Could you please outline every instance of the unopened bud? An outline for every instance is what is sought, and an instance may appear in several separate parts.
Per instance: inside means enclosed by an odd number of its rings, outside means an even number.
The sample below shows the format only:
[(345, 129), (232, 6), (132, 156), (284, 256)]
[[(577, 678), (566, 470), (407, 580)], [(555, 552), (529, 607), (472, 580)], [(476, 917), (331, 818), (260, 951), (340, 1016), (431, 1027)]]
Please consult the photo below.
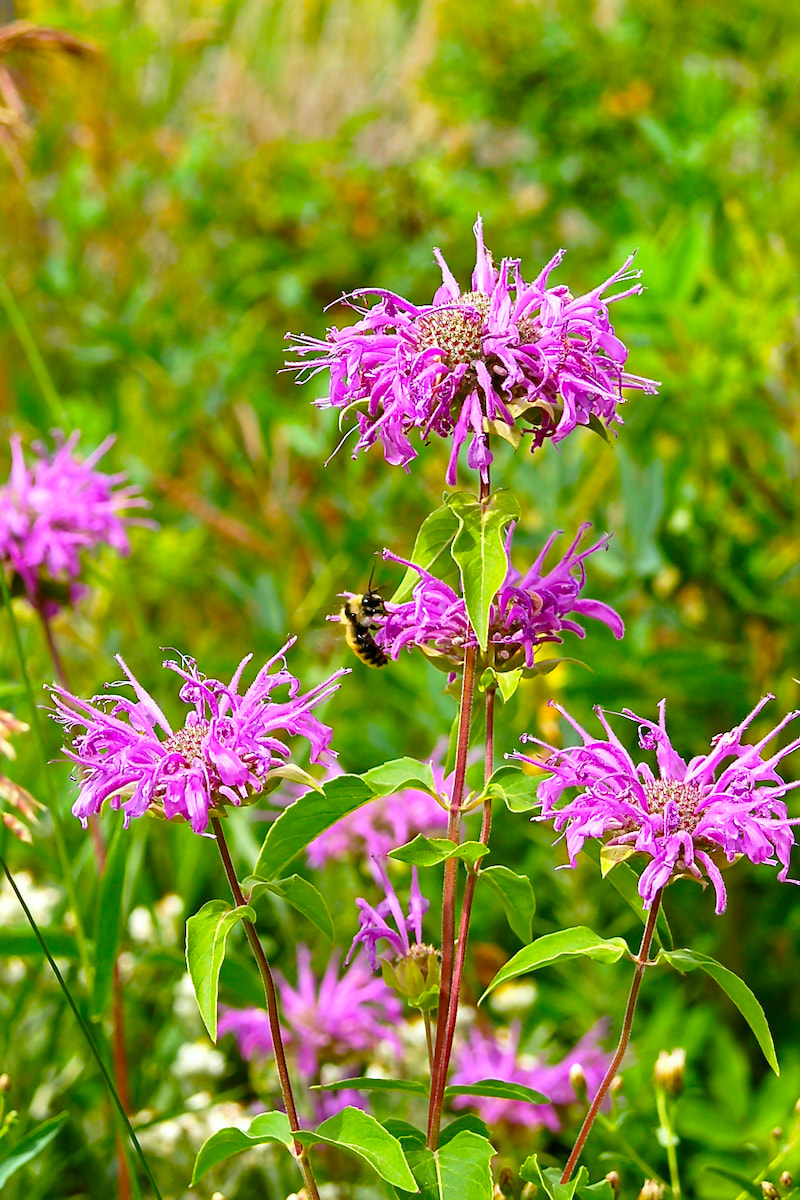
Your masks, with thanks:
[(610, 1091), (614, 1094), (619, 1093), (623, 1086), (623, 1078), (619, 1073), (613, 1077), (610, 1086)]
[(539, 1195), (540, 1188), (535, 1184), (529, 1181), (523, 1188), (521, 1194), (521, 1200), (535, 1200)]
[(514, 1173), (510, 1166), (504, 1165), (499, 1169), (497, 1182), (494, 1193), (494, 1200), (498, 1200), (510, 1196), (514, 1189)]
[(618, 1172), (612, 1169), (605, 1177), (605, 1180), (609, 1182), (615, 1198), (619, 1195), (621, 1186), (621, 1178)]
[(638, 1200), (663, 1200), (664, 1194), (664, 1186), (656, 1180), (649, 1179), (645, 1181), (639, 1195)]
[(765, 1180), (761, 1184), (761, 1189), (765, 1200), (780, 1200), (780, 1194), (776, 1186), (771, 1181)]
[(9, 1076), (4, 1072), (0, 1077), (0, 1093), (6, 1093), (10, 1091), (11, 1087), (11, 1081)]
[(580, 1063), (575, 1063), (570, 1067), (569, 1074), (569, 1081), (576, 1095), (579, 1100), (585, 1101), (587, 1097), (587, 1082), (584, 1070)]
[(678, 1095), (682, 1089), (685, 1069), (686, 1056), (684, 1048), (677, 1048), (669, 1052), (661, 1051), (655, 1064), (654, 1075), (656, 1084), (672, 1095)]
[(794, 1182), (793, 1177), (790, 1172), (784, 1171), (779, 1178), (779, 1182), (782, 1187), (787, 1190), (791, 1190), (794, 1186)]
[(783, 1137), (783, 1129), (779, 1126), (775, 1126), (770, 1132), (770, 1136), (775, 1142), (780, 1142)]
[(396, 991), (414, 1007), (424, 1009), (430, 1007), (438, 996), (440, 976), (440, 956), (433, 946), (416, 944), (411, 947), (410, 953), (390, 960), (385, 959), (381, 960), (381, 968), (384, 981), (389, 987)]

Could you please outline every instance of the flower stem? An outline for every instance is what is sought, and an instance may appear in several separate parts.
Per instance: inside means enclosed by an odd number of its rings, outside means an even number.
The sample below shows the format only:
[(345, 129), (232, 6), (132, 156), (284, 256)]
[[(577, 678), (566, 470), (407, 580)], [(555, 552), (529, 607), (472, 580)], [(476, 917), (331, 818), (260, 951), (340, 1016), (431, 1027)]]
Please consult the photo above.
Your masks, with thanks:
[[(427, 1146), (433, 1150), (437, 1149), (444, 1095), (458, 1010), (459, 994), (474, 887), (475, 873), (468, 875), (459, 932), (458, 947), (454, 945), (458, 860), (451, 858), (445, 861), (442, 914), (442, 966), (428, 1119)], [(475, 672), (477, 649), (473, 643), (465, 648), (454, 777), (450, 806), (447, 837), (456, 844), (460, 841), (461, 816), (475, 687)], [(492, 770), (488, 765), (493, 753), (493, 701), (491, 712), (487, 706), (487, 779)], [(479, 497), (481, 504), (486, 504), (491, 496), (491, 482), (487, 468), (485, 477), (481, 477)], [(484, 806), (484, 827), (487, 840), (491, 822), (491, 806)]]
[(0, 276), (0, 303), (21, 345), (50, 414), (50, 419), (54, 419), (60, 424), (66, 420), (65, 410), (46, 365), (20, 308), (4, 277)]
[[(449, 1056), (449, 1050), (445, 1056), (445, 1029), (449, 1012), (454, 970), (455, 913), (458, 860), (453, 857), (445, 861), (442, 915), (442, 965), (428, 1123), (427, 1147), (435, 1149), (437, 1145)], [(447, 837), (455, 843), (459, 843), (461, 824), (461, 804), (463, 798), (475, 681), (476, 646), (466, 647), (463, 671), (455, 768), (449, 815)]]
[(561, 1177), (560, 1183), (567, 1184), (577, 1164), (596, 1117), (616, 1074), (629, 1043), (638, 996), (646, 967), (649, 965), (648, 958), (663, 894), (663, 888), (657, 891), (653, 899), (638, 954), (635, 960), (635, 971), (629, 994), (618, 1046), (584, 1121)]
[[(263, 983), (277, 1070), (289, 1125), (294, 1134), (300, 1128), (288, 1069), (279, 1017), (277, 995), (269, 964), (255, 928), (252, 922), (244, 919), (243, 924), (247, 938)], [(211, 824), (235, 903), (241, 907), (247, 904), (238, 881), (224, 834), (222, 824), (219, 818), (211, 816)], [(294, 1141), (294, 1153), (301, 1171), (309, 1200), (319, 1200), (319, 1194), (306, 1149), (298, 1140)]]
[(664, 1087), (656, 1086), (656, 1100), (660, 1126), (659, 1131), (659, 1140), (666, 1148), (672, 1195), (674, 1200), (679, 1200), (682, 1195), (679, 1174), (676, 1150), (677, 1139), (673, 1131)]

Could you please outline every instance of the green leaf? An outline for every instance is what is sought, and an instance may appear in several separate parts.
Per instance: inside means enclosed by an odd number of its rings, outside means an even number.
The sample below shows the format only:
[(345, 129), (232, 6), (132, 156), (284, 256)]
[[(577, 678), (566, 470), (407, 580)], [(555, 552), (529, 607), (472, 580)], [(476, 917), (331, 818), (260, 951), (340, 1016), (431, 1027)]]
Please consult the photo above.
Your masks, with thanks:
[(255, 922), (255, 911), (247, 905), (233, 909), (228, 903), (219, 899), (213, 899), (204, 904), (198, 913), (188, 919), (186, 925), (186, 960), (200, 1014), (212, 1041), (216, 1042), (217, 1026), (217, 1005), (220, 969), (224, 958), (227, 940), (230, 930), (239, 922), (245, 919)]
[(380, 765), (366, 772), (362, 777), (364, 781), (376, 797), (388, 795), (407, 788), (413, 788), (423, 790), (434, 796), (438, 795), (431, 765), (427, 762), (421, 762), (409, 757), (403, 757)]
[(467, 612), (481, 648), (485, 652), (487, 648), (490, 607), (505, 578), (508, 568), (504, 536), (508, 524), (519, 517), (519, 505), (509, 489), (499, 489), (483, 503), (468, 492), (456, 492), (446, 497), (446, 502), (453, 511), (459, 522), (459, 529), (452, 546), (451, 553), (459, 568)]
[(566, 1184), (560, 1183), (561, 1170), (555, 1167), (541, 1168), (536, 1154), (532, 1154), (523, 1163), (520, 1169), (520, 1175), (523, 1180), (539, 1185), (551, 1200), (571, 1200), (581, 1188), (585, 1186), (588, 1180), (588, 1173), (585, 1167), (580, 1167), (577, 1174)]
[(762, 1006), (748, 986), (735, 974), (708, 956), (689, 949), (678, 949), (670, 951), (661, 949), (655, 961), (665, 961), (681, 972), (688, 972), (700, 968), (712, 978), (730, 998), (752, 1030), (767, 1062), (777, 1076), (781, 1074), (771, 1033)]
[(541, 1093), (525, 1085), (494, 1079), (484, 1079), (468, 1085), (450, 1085), (445, 1090), (445, 1097), (462, 1096), (479, 1096), (523, 1101), (538, 1104), (545, 1104), (550, 1103), (549, 1098)]
[[(638, 890), (639, 875), (625, 862), (619, 864), (605, 877), (646, 926), (649, 913), (643, 906), (643, 902)], [(673, 942), (670, 928), (662, 906), (659, 911), (656, 924), (655, 939), (658, 945), (672, 948)], [(591, 860), (600, 865), (602, 848), (600, 844), (593, 840), (584, 844), (583, 851)]]
[(577, 1194), (582, 1200), (615, 1200), (615, 1194), (611, 1184), (606, 1178), (597, 1182), (578, 1187)]
[[(453, 511), (449, 505), (445, 504), (428, 515), (420, 528), (411, 554), (410, 560), (443, 581), (448, 582), (455, 574), (453, 560), (448, 550), (458, 528), (458, 522)], [(399, 604), (407, 600), (411, 595), (414, 587), (421, 577), (417, 572), (409, 568), (391, 598), (391, 603)]]
[(332, 942), (335, 937), (335, 931), (327, 904), (317, 888), (302, 876), (295, 874), (285, 878), (276, 880), (263, 880), (256, 876), (250, 876), (244, 881), (244, 885), (251, 889), (249, 898), (251, 901), (264, 892), (280, 896), (290, 905), (304, 916), (312, 923)]
[(480, 879), (490, 885), (502, 901), (510, 929), (524, 942), (529, 942), (532, 936), (532, 924), (535, 911), (535, 897), (529, 877), (520, 875), (503, 865), (485, 867), (480, 873)]
[(251, 1123), (247, 1132), (234, 1127), (227, 1127), (212, 1134), (201, 1147), (196, 1157), (190, 1186), (195, 1185), (206, 1172), (219, 1163), (232, 1156), (258, 1145), (276, 1142), (281, 1144), (291, 1151), (294, 1147), (287, 1115), (282, 1112), (271, 1112), (258, 1115)]
[(508, 703), (515, 693), (522, 678), (522, 668), (506, 671), (502, 671), (496, 672), (496, 682), (504, 703)]
[(488, 1200), (492, 1195), (492, 1180), (490, 1164), (496, 1150), (487, 1139), (471, 1131), (464, 1130), (442, 1145), (436, 1155), (438, 1163), (442, 1200)]
[(501, 984), (565, 957), (584, 956), (606, 963), (613, 963), (630, 952), (626, 942), (620, 937), (604, 940), (587, 927), (581, 926), (545, 935), (519, 951), (497, 974), (481, 997), (481, 1003), (488, 994)]
[(322, 794), (312, 793), (303, 796), (280, 814), (270, 826), (252, 873), (263, 880), (276, 878), (308, 844), (321, 833), (346, 815), (374, 798), (374, 793), (359, 775), (343, 775), (326, 782)]
[(106, 1012), (109, 1006), (114, 964), (116, 960), (122, 921), (122, 903), (128, 844), (128, 840), (121, 835), (123, 831), (121, 824), (117, 824), (109, 845), (104, 868), (100, 881), (94, 928), (95, 960), (94, 984), (90, 1011), (92, 1018), (98, 1018)]
[(315, 1132), (299, 1132), (296, 1136), (301, 1143), (308, 1146), (321, 1142), (347, 1151), (369, 1164), (382, 1178), (406, 1191), (417, 1192), (417, 1187), (406, 1159), (400, 1142), (382, 1126), (375, 1118), (359, 1109), (348, 1107), (324, 1121)]
[(38, 1157), (42, 1150), (51, 1142), (67, 1119), (68, 1113), (62, 1113), (44, 1122), (22, 1138), (4, 1159), (0, 1163), (0, 1186), (5, 1185), (15, 1172), (26, 1163)]
[(365, 1076), (342, 1079), (323, 1085), (311, 1085), (311, 1090), (338, 1091), (351, 1089), (365, 1092), (382, 1091), (408, 1092), (428, 1096), (428, 1090), (424, 1084), (419, 1081), (369, 1077)]
[(494, 770), (486, 786), (486, 794), (503, 802), (511, 812), (523, 812), (530, 811), (537, 806), (536, 790), (543, 777), (529, 775), (520, 768), (512, 765), (504, 765)]
[(483, 843), (475, 841), (467, 841), (456, 844), (446, 838), (429, 838), (420, 834), (410, 842), (390, 852), (388, 857), (417, 866), (432, 866), (454, 857), (468, 862), (473, 865), (482, 857), (489, 853), (489, 848)]

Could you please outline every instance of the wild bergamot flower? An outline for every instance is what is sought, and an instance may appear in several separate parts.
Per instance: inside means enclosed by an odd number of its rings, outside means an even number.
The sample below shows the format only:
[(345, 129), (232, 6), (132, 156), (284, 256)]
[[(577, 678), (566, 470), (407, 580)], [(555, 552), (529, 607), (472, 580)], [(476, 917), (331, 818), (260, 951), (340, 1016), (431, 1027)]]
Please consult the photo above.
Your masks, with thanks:
[(12, 468), (8, 482), (0, 488), (0, 560), (10, 570), (12, 587), (17, 579), (32, 604), (52, 613), (61, 603), (77, 601), (84, 589), (78, 582), (82, 572), (84, 555), (105, 544), (124, 555), (129, 552), (128, 525), (150, 523), (123, 514), (123, 510), (150, 506), (133, 485), (125, 485), (125, 474), (108, 474), (95, 469), (115, 439), (110, 436), (83, 460), (75, 453), (80, 434), (74, 431), (67, 440), (56, 434), (57, 445), (52, 454), (42, 442), (33, 443), (34, 459), (27, 465), (18, 435), (11, 437)]
[[(415, 429), (424, 443), (433, 433), (452, 442), (446, 480), (454, 485), (460, 448), (469, 437), (467, 464), (486, 480), (492, 457), (488, 439), (493, 432), (517, 447), (523, 434), (531, 433), (533, 450), (549, 439), (558, 443), (579, 425), (622, 423), (618, 410), (625, 387), (656, 393), (658, 382), (625, 372), (628, 351), (609, 322), (608, 305), (643, 290), (631, 255), (616, 272), (589, 292), (575, 299), (565, 286), (547, 287), (550, 274), (561, 262), (565, 251), (559, 251), (531, 284), (522, 279), (519, 259), (503, 259), (498, 269), (484, 243), (480, 217), (474, 226), (478, 254), (470, 288), (463, 292), (438, 249), (433, 250), (444, 279), (431, 304), (419, 306), (394, 293), (376, 288), (361, 288), (345, 299), (360, 317), (351, 327), (329, 329), (325, 339), (288, 334), (300, 359), (288, 364), (302, 382), (323, 370), (331, 370), (330, 394), (317, 405), (341, 410), (341, 422), (352, 416), (359, 434), (352, 457), (380, 441), (387, 462), (406, 467), (418, 455), (408, 436)], [(359, 307), (351, 298), (375, 295), (372, 307)], [(607, 296), (613, 285), (623, 289)]]
[[(753, 744), (745, 742), (747, 728), (772, 696), (766, 696), (735, 728), (712, 739), (710, 751), (687, 762), (674, 750), (665, 727), (665, 702), (661, 700), (657, 725), (625, 708), (620, 715), (639, 724), (639, 745), (643, 750), (655, 752), (658, 774), (645, 762), (635, 762), (612, 730), (601, 707), (595, 710), (607, 740), (593, 738), (561, 705), (553, 704), (583, 740), (583, 745), (559, 749), (526, 734), (523, 740), (541, 745), (548, 754), (526, 760), (553, 773), (538, 786), (537, 795), (542, 808), (539, 820), (553, 820), (556, 830), (566, 830), (566, 845), (571, 867), (587, 839), (600, 839), (609, 847), (643, 853), (650, 858), (639, 880), (639, 893), (648, 909), (659, 891), (675, 877), (683, 875), (711, 881), (715, 889), (717, 914), (725, 910), (726, 894), (719, 863), (746, 856), (754, 863), (780, 863), (779, 880), (787, 881), (794, 836), (792, 826), (799, 818), (789, 818), (783, 796), (799, 783), (786, 783), (776, 771), (780, 761), (800, 746), (800, 737), (765, 756), (766, 747), (800, 712), (789, 713), (766, 735)], [(557, 807), (570, 789), (577, 789), (577, 795)]]
[[(251, 654), (242, 659), (229, 684), (201, 675), (193, 658), (164, 662), (163, 666), (183, 680), (178, 697), (190, 707), (182, 728), (174, 729), (157, 704), (118, 655), (118, 661), (136, 698), (97, 695), (88, 703), (59, 686), (52, 687), (56, 711), (52, 714), (74, 737), (64, 753), (79, 767), (80, 792), (72, 810), (85, 826), (90, 815), (99, 813), (106, 800), (125, 813), (125, 824), (146, 813), (190, 821), (193, 831), (203, 833), (213, 812), (247, 803), (280, 778), (280, 768), (291, 752), (279, 735), (302, 736), (310, 741), (312, 762), (330, 761), (332, 731), (310, 712), (334, 693), (347, 670), (340, 670), (302, 695), (299, 681), (287, 670), (283, 656), (294, 642), (293, 638), (259, 670), (254, 681), (242, 695), (239, 687)], [(273, 690), (287, 685), (288, 700), (273, 700)]]
[[(511, 564), (513, 526), (506, 540), (507, 575), (491, 606), (488, 637), (492, 664), (499, 671), (534, 667), (537, 648), (544, 644), (563, 642), (563, 632), (572, 632), (583, 639), (585, 631), (575, 617), (589, 617), (604, 623), (618, 639), (624, 635), (624, 625), (618, 613), (605, 603), (581, 595), (586, 579), (584, 559), (608, 545), (609, 534), (580, 550), (580, 544), (591, 525), (584, 522), (559, 560), (547, 569), (545, 561), (560, 531), (553, 532), (524, 575)], [(477, 639), (469, 620), (464, 599), (450, 586), (416, 564), (385, 551), (383, 557), (415, 570), (420, 575), (411, 600), (400, 605), (386, 605), (386, 616), (377, 618), (376, 643), (394, 660), (404, 647), (418, 646), (432, 658), (442, 660), (443, 665), (462, 663), (466, 645), (477, 645)]]

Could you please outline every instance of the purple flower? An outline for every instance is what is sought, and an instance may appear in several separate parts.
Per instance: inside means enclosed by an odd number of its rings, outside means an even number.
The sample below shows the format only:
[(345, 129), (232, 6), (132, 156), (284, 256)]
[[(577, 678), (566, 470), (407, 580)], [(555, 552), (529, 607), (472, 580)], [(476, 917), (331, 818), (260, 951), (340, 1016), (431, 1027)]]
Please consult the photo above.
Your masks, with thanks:
[[(346, 963), (350, 962), (359, 944), (363, 945), (373, 972), (378, 969), (377, 944), (380, 940), (386, 941), (393, 957), (406, 958), (412, 955), (412, 950), (422, 942), (422, 919), (429, 906), (429, 901), (423, 897), (420, 890), (416, 868), (412, 868), (412, 878), (408, 916), (404, 915), (399, 901), (382, 863), (376, 860), (376, 869), (384, 888), (385, 898), (374, 907), (361, 897), (355, 899), (359, 912), (359, 932), (354, 938)], [(409, 933), (414, 934), (414, 942), (410, 942)]]
[[(321, 868), (326, 862), (355, 857), (366, 859), (368, 866), (383, 857), (391, 850), (409, 841), (418, 833), (435, 835), (443, 832), (447, 824), (447, 813), (434, 797), (422, 790), (410, 788), (370, 802), (341, 819), (311, 842), (307, 849), (308, 863), (315, 868)], [(444, 777), (440, 754), (434, 752), (431, 762), (437, 792), (447, 794), (448, 781)]]
[[(647, 763), (635, 763), (608, 724), (602, 708), (594, 709), (609, 740), (596, 740), (556, 703), (555, 707), (583, 739), (583, 745), (560, 750), (530, 736), (523, 739), (541, 745), (550, 755), (542, 759), (525, 759), (553, 773), (539, 785), (537, 794), (543, 809), (538, 820), (553, 819), (556, 830), (566, 829), (566, 843), (571, 867), (587, 839), (599, 838), (611, 846), (647, 854), (651, 859), (639, 879), (639, 891), (648, 909), (659, 891), (676, 875), (689, 875), (703, 882), (708, 877), (715, 888), (717, 914), (724, 910), (727, 898), (718, 862), (732, 863), (743, 854), (755, 863), (780, 863), (779, 880), (787, 881), (794, 836), (783, 795), (799, 784), (783, 782), (776, 769), (781, 760), (800, 746), (800, 738), (764, 757), (765, 747), (799, 714), (790, 712), (768, 734), (753, 744), (744, 741), (746, 729), (772, 696), (766, 696), (735, 728), (712, 739), (710, 752), (693, 758), (688, 764), (674, 751), (665, 727), (665, 701), (660, 701), (658, 725), (625, 709), (619, 714), (639, 724), (639, 747), (656, 753), (658, 777)], [(570, 787), (579, 792), (561, 808), (554, 807)]]
[(461, 1096), (453, 1099), (453, 1108), (474, 1107), (489, 1126), (501, 1121), (530, 1128), (545, 1127), (556, 1132), (562, 1126), (556, 1108), (566, 1106), (577, 1099), (570, 1077), (570, 1071), (577, 1063), (582, 1067), (590, 1097), (595, 1094), (606, 1072), (611, 1056), (603, 1052), (599, 1044), (601, 1029), (597, 1027), (586, 1034), (561, 1062), (548, 1064), (537, 1058), (519, 1054), (520, 1023), (516, 1022), (498, 1034), (474, 1028), (465, 1041), (457, 1046), (454, 1057), (455, 1069), (450, 1082), (454, 1085), (466, 1085), (489, 1079), (521, 1084), (546, 1095), (551, 1103), (539, 1105), (509, 1099)]
[(355, 413), (359, 435), (352, 457), (380, 440), (387, 462), (407, 466), (418, 455), (407, 436), (415, 428), (424, 442), (433, 433), (452, 441), (446, 482), (454, 485), (460, 448), (469, 437), (467, 465), (486, 479), (492, 458), (488, 436), (493, 431), (516, 447), (522, 433), (532, 433), (534, 449), (546, 440), (561, 441), (578, 425), (622, 423), (618, 410), (624, 386), (655, 393), (658, 383), (623, 371), (628, 350), (615, 335), (608, 316), (609, 303), (643, 291), (638, 281), (612, 296), (603, 295), (614, 285), (638, 280), (641, 272), (629, 270), (633, 255), (605, 281), (576, 300), (564, 285), (547, 288), (548, 276), (560, 264), (565, 251), (558, 251), (532, 284), (523, 282), (516, 259), (503, 259), (498, 270), (484, 244), (481, 217), (474, 226), (478, 252), (470, 290), (463, 293), (438, 249), (433, 250), (444, 280), (430, 305), (417, 306), (392, 292), (374, 288), (359, 289), (351, 295), (378, 297), (372, 308), (350, 304), (360, 318), (352, 327), (329, 329), (325, 339), (290, 334), (301, 360), (288, 364), (302, 382), (325, 369), (331, 372), (330, 393), (317, 405)]
[[(373, 1052), (381, 1042), (389, 1042), (399, 1051), (399, 1043), (394, 1028), (401, 1015), (402, 1007), (380, 978), (375, 977), (363, 961), (357, 961), (340, 975), (338, 953), (332, 956), (322, 978), (318, 981), (311, 968), (311, 955), (307, 946), (299, 944), (297, 948), (297, 987), (290, 986), (283, 976), (276, 972), (285, 1029), (285, 1040), (296, 1056), (301, 1074), (309, 1081), (316, 1079), (321, 1063), (343, 1062), (361, 1059)], [(242, 1056), (248, 1059), (269, 1055), (273, 1049), (267, 1011), (251, 1008), (242, 1010), (229, 1009), (222, 1014), (219, 1023), (220, 1035), (231, 1031), (235, 1034)]]
[[(59, 686), (52, 687), (56, 711), (52, 715), (70, 732), (82, 728), (65, 753), (80, 769), (80, 792), (72, 811), (86, 825), (89, 815), (99, 813), (105, 800), (125, 813), (125, 825), (149, 810), (158, 816), (188, 820), (197, 834), (206, 830), (211, 810), (241, 805), (263, 790), (273, 772), (289, 757), (289, 750), (277, 734), (301, 736), (310, 740), (312, 762), (326, 761), (332, 730), (313, 716), (310, 710), (334, 693), (343, 669), (302, 695), (299, 682), (287, 670), (282, 656), (295, 643), (293, 638), (261, 668), (244, 695), (239, 690), (242, 674), (252, 655), (243, 658), (229, 684), (201, 676), (193, 659), (162, 664), (184, 680), (178, 695), (190, 708), (183, 727), (174, 731), (153, 698), (142, 687), (121, 658), (116, 656), (137, 698), (99, 696), (87, 703)], [(285, 685), (290, 689), (286, 702), (271, 699), (272, 690)]]
[[(605, 623), (618, 639), (624, 635), (624, 624), (618, 614), (606, 604), (579, 596), (585, 583), (584, 559), (607, 545), (610, 535), (604, 535), (594, 544), (578, 552), (579, 545), (590, 524), (584, 523), (558, 563), (545, 572), (544, 561), (560, 530), (552, 534), (524, 577), (510, 562), (513, 527), (509, 530), (506, 546), (508, 565), (507, 575), (490, 609), (489, 644), (493, 649), (492, 663), (499, 671), (533, 666), (537, 647), (548, 642), (561, 642), (564, 630), (584, 638), (585, 630), (572, 616), (590, 617)], [(465, 645), (478, 643), (468, 618), (465, 602), (453, 589), (417, 565), (384, 550), (384, 557), (417, 571), (420, 577), (410, 601), (397, 606), (387, 605), (387, 616), (375, 618), (382, 626), (375, 635), (376, 642), (394, 660), (405, 646), (418, 645), (430, 656), (456, 663), (463, 661)]]
[(128, 525), (150, 523), (122, 515), (124, 509), (150, 507), (133, 485), (123, 486), (126, 476), (122, 473), (111, 475), (94, 469), (113, 443), (111, 436), (84, 460), (75, 453), (80, 434), (74, 431), (67, 440), (56, 433), (57, 447), (51, 454), (41, 442), (34, 443), (35, 461), (26, 466), (19, 435), (11, 436), (12, 467), (8, 482), (0, 490), (0, 558), (20, 580), (31, 603), (51, 614), (62, 601), (76, 602), (83, 590), (76, 582), (81, 575), (83, 554), (105, 543), (124, 556), (129, 552)]
[(401, 1015), (402, 1007), (380, 978), (376, 978), (363, 961), (356, 961), (339, 976), (339, 954), (333, 955), (321, 979), (317, 981), (310, 967), (310, 951), (300, 944), (297, 949), (297, 987), (293, 988), (279, 975), (280, 992), (284, 1015), (297, 1056), (300, 1071), (310, 1077), (315, 1074), (321, 1061), (345, 1060), (368, 1055), (382, 1042), (387, 1041), (400, 1049), (394, 1027)]

